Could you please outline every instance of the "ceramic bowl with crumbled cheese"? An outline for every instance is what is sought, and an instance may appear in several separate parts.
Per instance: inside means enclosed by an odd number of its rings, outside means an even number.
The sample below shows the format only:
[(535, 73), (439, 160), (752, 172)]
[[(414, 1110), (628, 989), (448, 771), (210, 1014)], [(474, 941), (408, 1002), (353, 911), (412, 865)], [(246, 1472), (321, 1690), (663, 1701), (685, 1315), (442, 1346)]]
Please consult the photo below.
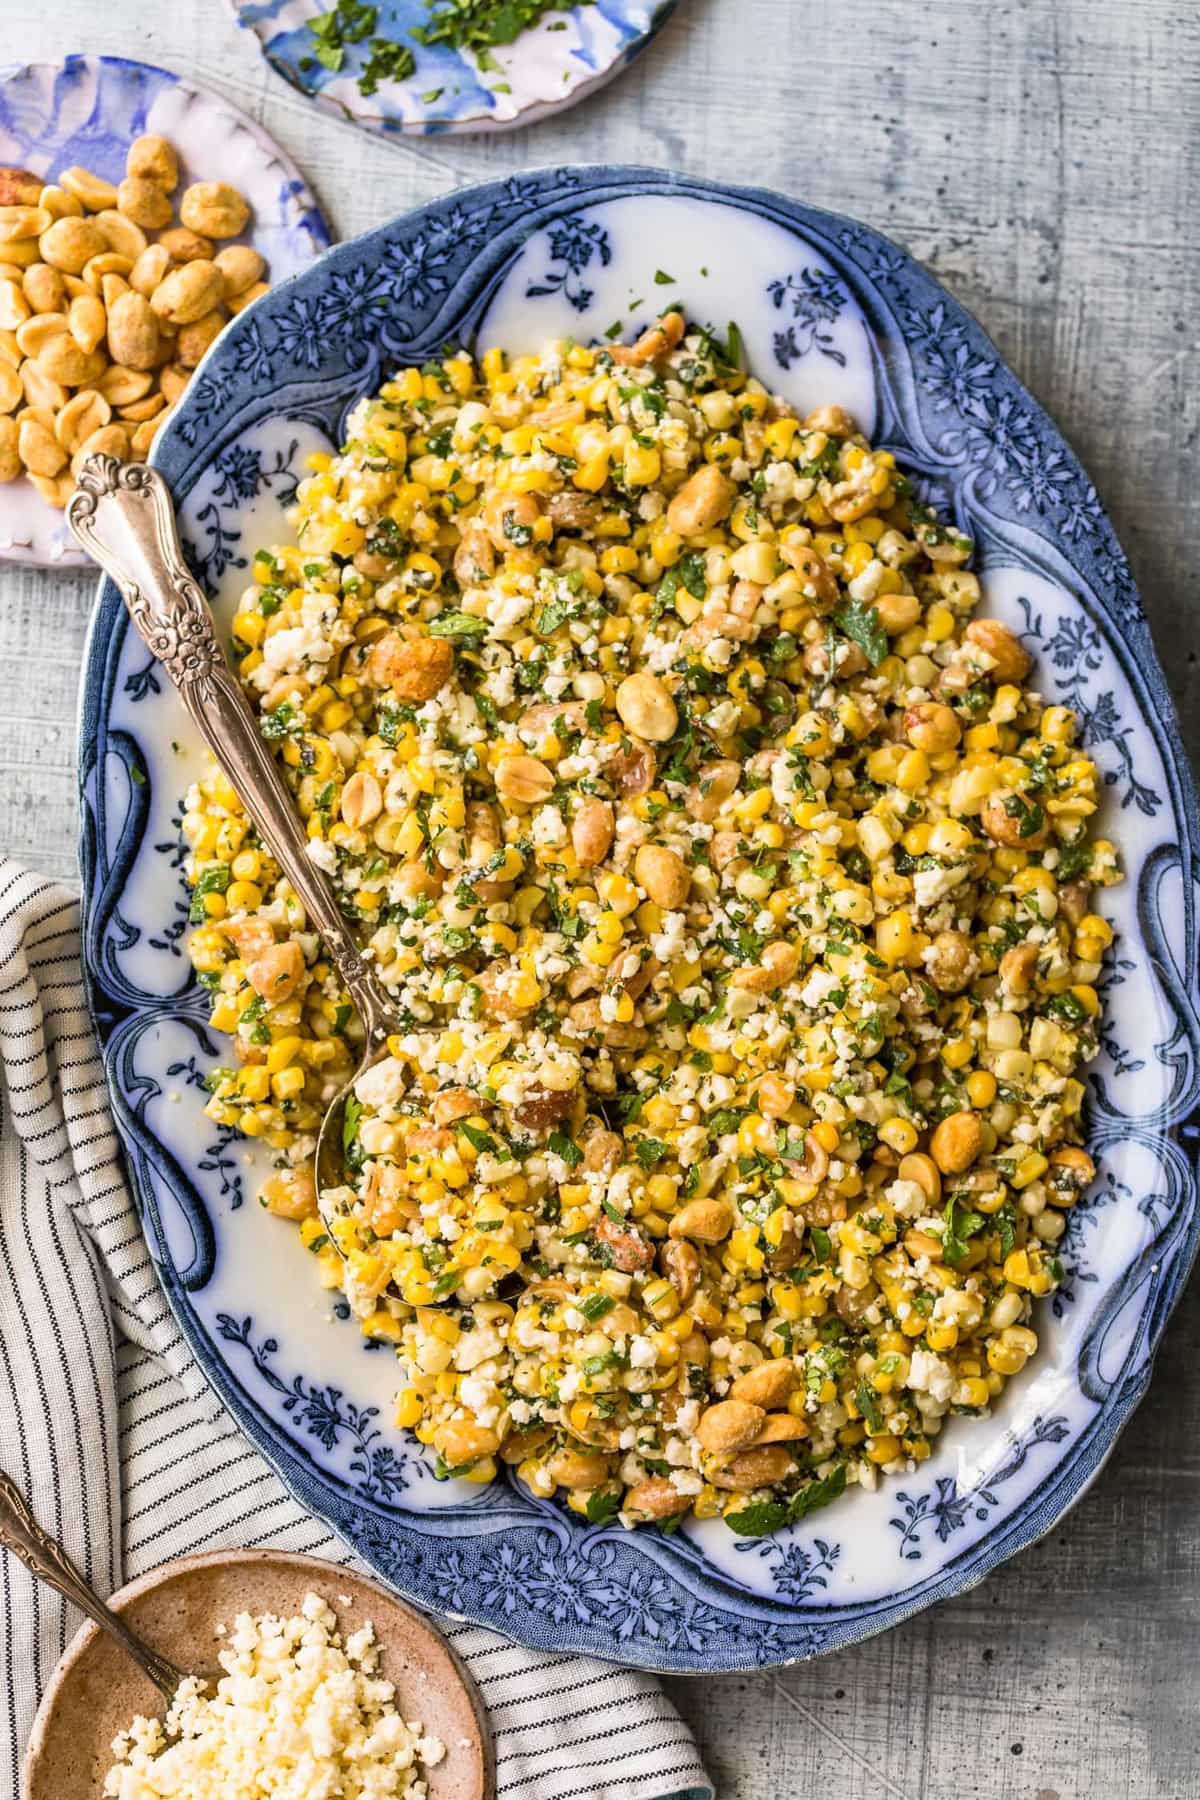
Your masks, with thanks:
[(347, 1800), (493, 1800), (494, 1782), (488, 1726), (474, 1685), (435, 1628), (366, 1579), (308, 1557), (244, 1550), (181, 1559), (127, 1586), (111, 1602), (141, 1636), (180, 1667), (208, 1675), (185, 1678), (170, 1707), (113, 1641), (90, 1624), (80, 1631), (48, 1685), (32, 1734), (24, 1772), (25, 1800), (61, 1800), (66, 1793), (118, 1800), (301, 1800), (336, 1794)]

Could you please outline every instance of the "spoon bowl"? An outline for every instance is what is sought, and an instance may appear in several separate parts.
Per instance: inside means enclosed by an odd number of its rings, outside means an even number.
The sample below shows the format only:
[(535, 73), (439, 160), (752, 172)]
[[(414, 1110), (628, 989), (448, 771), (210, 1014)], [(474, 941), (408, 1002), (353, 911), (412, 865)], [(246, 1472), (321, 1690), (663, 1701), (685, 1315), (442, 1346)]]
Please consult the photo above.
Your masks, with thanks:
[[(390, 1054), (386, 1042), (378, 1043), (377, 1037), (371, 1037), (361, 1060), (345, 1084), (328, 1104), (321, 1120), (313, 1166), (318, 1210), (335, 1249), (341, 1250), (332, 1225), (342, 1216), (341, 1208), (330, 1196), (346, 1185), (346, 1107), (358, 1081)], [(354, 1307), (354, 1297), (347, 1271), (347, 1298)]]
[[(339, 1566), (300, 1555), (246, 1550), (198, 1554), (169, 1564), (125, 1586), (110, 1601), (111, 1608), (165, 1656), (184, 1669), (211, 1669), (220, 1643), (214, 1631), (240, 1612), (296, 1614), (307, 1592), (317, 1591), (335, 1611), (343, 1634), (371, 1619), (382, 1651), (381, 1674), (396, 1685), (398, 1711), (445, 1745), (445, 1758), (427, 1769), (428, 1800), (495, 1800), (493, 1752), (485, 1710), (475, 1684), (445, 1639), (430, 1623), (375, 1582)], [(33, 1727), (23, 1770), (22, 1800), (101, 1800), (105, 1773), (112, 1764), (111, 1739), (138, 1714), (161, 1714), (164, 1701), (152, 1682), (112, 1639), (88, 1622), (73, 1639), (47, 1687)]]

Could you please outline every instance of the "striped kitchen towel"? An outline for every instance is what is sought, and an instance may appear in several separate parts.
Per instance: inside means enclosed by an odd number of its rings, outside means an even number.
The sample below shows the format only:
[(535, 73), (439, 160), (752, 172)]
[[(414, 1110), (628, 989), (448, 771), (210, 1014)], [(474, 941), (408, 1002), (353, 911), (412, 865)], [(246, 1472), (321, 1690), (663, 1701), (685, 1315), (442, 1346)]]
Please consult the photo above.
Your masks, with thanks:
[[(0, 857), (0, 1418), (0, 1459), (91, 1583), (104, 1593), (174, 1557), (203, 1549), (257, 1544), (352, 1563), (343, 1545), (299, 1506), (227, 1418), (190, 1357), (159, 1289), (125, 1182), (81, 978), (78, 904), (69, 892)], [(522, 1650), (486, 1630), (462, 1623), (445, 1627), (487, 1702), (497, 1742), (499, 1794), (506, 1800), (713, 1800), (690, 1734), (652, 1678), (587, 1659)], [(80, 1618), (0, 1552), (0, 1640), (8, 1650), (0, 1703), (0, 1791), (18, 1792), (19, 1766), (40, 1694)]]

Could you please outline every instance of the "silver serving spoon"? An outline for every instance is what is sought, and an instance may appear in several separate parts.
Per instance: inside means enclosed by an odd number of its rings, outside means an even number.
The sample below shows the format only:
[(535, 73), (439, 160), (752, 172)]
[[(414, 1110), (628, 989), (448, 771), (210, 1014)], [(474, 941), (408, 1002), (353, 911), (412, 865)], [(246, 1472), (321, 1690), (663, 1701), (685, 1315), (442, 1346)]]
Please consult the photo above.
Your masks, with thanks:
[[(0, 1547), (13, 1553), (36, 1577), (60, 1593), (120, 1644), (170, 1703), (187, 1674), (139, 1638), (120, 1615), (110, 1609), (87, 1584), (58, 1541), (40, 1526), (21, 1492), (8, 1476), (0, 1472)], [(214, 1681), (221, 1672), (215, 1669), (210, 1672), (197, 1672), (206, 1683)]]
[(122, 463), (110, 455), (92, 454), (84, 460), (77, 489), (67, 506), (67, 521), (77, 540), (119, 587), (135, 627), (178, 691), (188, 713), (239, 796), (264, 841), (302, 903), (354, 1003), (367, 1038), (359, 1066), (327, 1108), (319, 1132), (315, 1163), (317, 1202), (327, 1227), (337, 1214), (326, 1195), (343, 1182), (345, 1103), (360, 1075), (387, 1055), (386, 1036), (399, 1027), (385, 989), (354, 941), (327, 876), (308, 858), (305, 828), (260, 733), (259, 724), (221, 650), (204, 594), (185, 564), (169, 489), (160, 475), (143, 463)]

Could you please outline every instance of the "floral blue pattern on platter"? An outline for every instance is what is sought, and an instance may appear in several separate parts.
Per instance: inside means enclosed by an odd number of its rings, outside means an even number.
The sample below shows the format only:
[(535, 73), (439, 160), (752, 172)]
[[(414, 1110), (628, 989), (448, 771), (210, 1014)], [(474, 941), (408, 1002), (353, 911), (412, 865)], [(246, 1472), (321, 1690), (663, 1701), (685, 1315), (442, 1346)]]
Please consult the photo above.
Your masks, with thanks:
[(212, 1385), (295, 1493), (402, 1593), (435, 1610), (459, 1612), (534, 1645), (585, 1651), (650, 1668), (711, 1671), (775, 1664), (840, 1648), (967, 1587), (1052, 1527), (1095, 1475), (1149, 1380), (1152, 1358), (1198, 1245), (1195, 1149), (1200, 1122), (1195, 800), (1168, 695), (1125, 560), (1084, 471), (978, 326), (908, 256), (867, 228), (769, 194), (624, 167), (554, 171), (461, 191), (342, 246), (235, 322), (211, 355), (155, 453), (178, 498), (193, 564), (228, 617), (256, 545), (275, 536), (307, 453), (339, 441), (348, 409), (399, 363), (421, 362), (451, 340), (533, 350), (551, 336), (631, 335), (668, 299), (721, 328), (737, 320), (751, 366), (801, 410), (842, 404), (977, 544), (988, 609), (1012, 624), (1036, 654), (1042, 691), (1075, 707), (1106, 784), (1102, 827), (1120, 843), (1128, 879), (1104, 899), (1119, 935), (1107, 971), (1104, 1051), (1090, 1076), (1090, 1143), (1101, 1172), (1090, 1196), (1070, 1213), (1061, 1290), (1038, 1310), (1044, 1346), (989, 1419), (952, 1419), (929, 1462), (767, 1540), (746, 1544), (718, 1522), (688, 1522), (674, 1535), (589, 1525), (503, 1481), (488, 1489), (436, 1482), (414, 1441), (388, 1424), (396, 1368), (388, 1352), (366, 1354), (355, 1326), (317, 1289), (298, 1237), (249, 1204), (259, 1151), (213, 1130), (194, 1081), (220, 1057), (186, 961), (177, 806), (202, 757), (109, 583), (101, 591), (85, 670), (80, 747), (87, 969), (112, 1092), (148, 1239), (173, 1308)]
[[(265, 257), (270, 281), (284, 280), (309, 264), (329, 246), (330, 237), (316, 201), (304, 178), (264, 130), (222, 97), (189, 83), (167, 70), (121, 58), (72, 55), (60, 63), (34, 64), (0, 70), (0, 164), (26, 167), (49, 180), (76, 164), (117, 183), (124, 175), (127, 148), (134, 137), (149, 131), (167, 136), (180, 154), (181, 180), (175, 199), (192, 180), (225, 180), (239, 189), (249, 200), (254, 218), (245, 239)], [(63, 514), (48, 506), (25, 477), (0, 486), (0, 560), (52, 567), (87, 567), (89, 561), (66, 529)]]
[(478, 52), (421, 44), (410, 33), (429, 23), (431, 0), (377, 0), (377, 22), (371, 34), (412, 50), (415, 72), (401, 80), (363, 75), (371, 60), (370, 38), (344, 45), (339, 68), (332, 69), (316, 55), (311, 21), (333, 10), (333, 0), (229, 0), (238, 22), (256, 36), (268, 63), (296, 89), (335, 116), (384, 134), (480, 133), (530, 123), (573, 105), (618, 75), (649, 42), (677, 5), (679, 0), (591, 0), (591, 4), (562, 3), (509, 44)]

